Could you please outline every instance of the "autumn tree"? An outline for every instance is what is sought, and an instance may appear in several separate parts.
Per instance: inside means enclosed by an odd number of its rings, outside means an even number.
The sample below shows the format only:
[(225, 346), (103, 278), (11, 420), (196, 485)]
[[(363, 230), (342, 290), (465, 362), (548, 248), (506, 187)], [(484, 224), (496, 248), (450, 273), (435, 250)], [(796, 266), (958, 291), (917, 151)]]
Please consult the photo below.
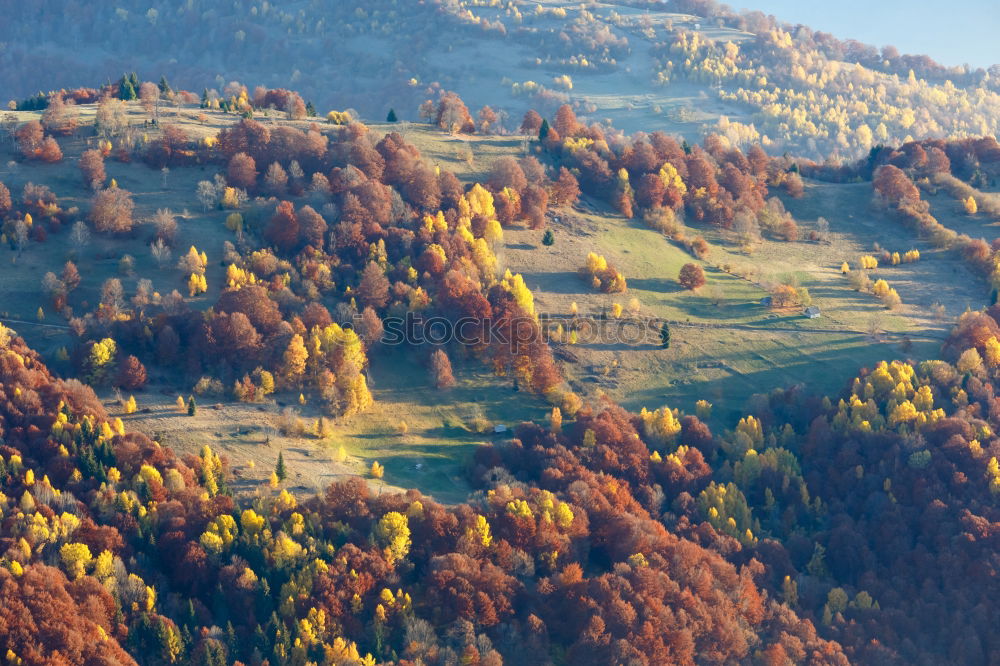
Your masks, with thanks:
[(558, 108), (556, 113), (552, 128), (558, 133), (560, 137), (567, 138), (574, 136), (578, 130), (580, 125), (572, 108), (568, 104), (564, 104)]
[(282, 357), (282, 377), (287, 386), (296, 386), (299, 382), (306, 369), (306, 362), (308, 359), (308, 353), (301, 335), (295, 334), (292, 337)]
[(280, 201), (276, 207), (274, 213), (270, 219), (264, 233), (265, 238), (281, 250), (287, 252), (292, 250), (296, 245), (298, 241), (300, 226), (292, 203), (288, 201)]
[(536, 135), (538, 132), (542, 124), (542, 118), (535, 110), (531, 109), (525, 113), (519, 129), (522, 134)]
[(93, 199), (90, 214), (90, 218), (96, 230), (101, 232), (124, 233), (132, 230), (134, 222), (133, 217), (134, 203), (128, 191), (115, 187), (111, 187), (98, 192)]
[(63, 154), (57, 141), (52, 137), (46, 137), (43, 141), (41, 146), (36, 156), (39, 161), (47, 163), (56, 163), (62, 161)]
[(382, 321), (374, 309), (369, 306), (362, 311), (360, 322), (358, 322), (357, 329), (358, 334), (368, 347), (373, 346), (381, 340), (384, 333), (384, 326)]
[(322, 250), (324, 246), (324, 241), (328, 226), (326, 220), (310, 206), (304, 206), (298, 212), (299, 229), (302, 241), (306, 244), (318, 249)]
[(913, 203), (919, 201), (920, 197), (919, 191), (907, 175), (900, 169), (892, 165), (885, 165), (878, 168), (874, 173), (873, 184), (874, 190), (890, 203), (897, 206), (904, 203)]
[(686, 289), (691, 290), (695, 290), (707, 283), (703, 269), (699, 265), (691, 263), (687, 263), (679, 270), (678, 282)]
[(32, 120), (22, 125), (16, 130), (15, 137), (19, 150), (25, 157), (32, 158), (36, 157), (41, 149), (44, 136), (44, 129), (40, 122), (36, 120)]
[(797, 173), (793, 172), (786, 175), (783, 184), (787, 193), (794, 198), (801, 198), (804, 194), (804, 184), (801, 176)]
[(273, 196), (283, 196), (287, 193), (288, 176), (283, 167), (277, 162), (273, 162), (268, 168), (264, 178), (264, 191)]
[(64, 136), (72, 134), (77, 130), (77, 119), (72, 110), (72, 106), (66, 102), (62, 94), (58, 94), (50, 97), (48, 106), (41, 116), (41, 124), (47, 132)]
[(83, 152), (79, 160), (79, 166), (85, 185), (95, 190), (100, 190), (106, 179), (106, 175), (103, 154), (98, 150), (92, 149)]
[(128, 390), (133, 390), (140, 389), (146, 384), (147, 378), (146, 369), (139, 359), (133, 355), (129, 355), (120, 363), (116, 381), (117, 385)]
[(503, 156), (495, 161), (492, 167), (489, 183), (490, 187), (496, 191), (500, 191), (508, 187), (519, 193), (523, 191), (527, 187), (528, 183), (527, 179), (519, 163), (514, 157), (508, 156)]
[(453, 133), (472, 133), (475, 128), (472, 118), (465, 104), (455, 92), (447, 92), (442, 95), (438, 102), (436, 116), (436, 124), (441, 128)]
[(488, 106), (483, 106), (479, 112), (477, 117), (478, 123), (478, 130), (484, 134), (488, 134), (495, 123), (497, 122), (498, 118), (497, 114)]
[(68, 292), (71, 292), (79, 286), (81, 281), (81, 277), (76, 265), (71, 261), (67, 261), (64, 266), (60, 276), (60, 280), (65, 286)]
[(255, 187), (257, 175), (256, 164), (254, 158), (244, 152), (238, 152), (230, 159), (227, 169), (227, 181), (231, 186), (245, 189), (251, 191)]
[(385, 306), (389, 297), (389, 281), (381, 267), (374, 262), (369, 262), (363, 271), (358, 288), (358, 297), (362, 303), (377, 309)]
[(576, 177), (565, 167), (561, 167), (557, 179), (552, 187), (552, 198), (553, 202), (559, 205), (574, 206), (580, 195), (580, 188)]
[(431, 354), (430, 364), (431, 372), (435, 386), (439, 389), (443, 390), (453, 387), (455, 384), (451, 363), (446, 353), (441, 349), (437, 349)]

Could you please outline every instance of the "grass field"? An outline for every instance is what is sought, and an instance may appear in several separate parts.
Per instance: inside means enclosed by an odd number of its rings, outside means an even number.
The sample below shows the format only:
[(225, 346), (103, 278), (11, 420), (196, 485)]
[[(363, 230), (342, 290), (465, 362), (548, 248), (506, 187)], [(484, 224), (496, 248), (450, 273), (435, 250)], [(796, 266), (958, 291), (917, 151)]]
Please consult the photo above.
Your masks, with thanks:
[[(566, 347), (575, 360), (564, 367), (573, 387), (591, 396), (605, 392), (632, 409), (668, 405), (691, 411), (699, 398), (714, 402), (716, 423), (730, 427), (751, 395), (802, 383), (815, 393), (836, 393), (861, 369), (884, 358), (926, 358), (937, 354), (951, 319), (968, 307), (982, 307), (989, 293), (952, 253), (931, 248), (901, 225), (870, 207), (870, 184), (838, 185), (810, 183), (804, 199), (785, 201), (806, 235), (821, 214), (829, 220), (830, 231), (823, 242), (765, 240), (748, 256), (724, 232), (688, 228), (688, 236), (704, 233), (713, 248), (704, 262), (636, 220), (625, 220), (591, 201), (578, 211), (556, 213), (554, 247), (542, 246), (540, 231), (509, 230), (504, 257), (511, 270), (522, 272), (541, 312), (564, 316), (575, 301), (581, 313), (607, 313), (615, 301), (624, 306), (634, 297), (641, 303), (641, 315), (674, 321), (671, 349), (599, 342)], [(841, 263), (872, 251), (875, 243), (894, 251), (921, 250), (920, 262), (878, 268), (871, 279), (883, 278), (899, 291), (904, 305), (888, 312), (872, 295), (853, 291), (840, 271)], [(576, 272), (590, 251), (601, 253), (625, 273), (629, 287), (625, 294), (598, 294)], [(799, 308), (777, 312), (759, 304), (769, 285), (787, 281), (807, 288), (823, 314), (818, 320), (803, 317)], [(695, 292), (685, 290), (676, 282), (680, 267), (689, 261), (703, 265), (708, 283)], [(943, 304), (947, 317), (935, 318), (932, 305)]]
[[(266, 403), (248, 404), (207, 397), (200, 399), (196, 416), (190, 417), (175, 408), (178, 386), (152, 385), (135, 396), (140, 411), (128, 416), (112, 394), (104, 395), (109, 414), (122, 417), (128, 427), (147, 433), (182, 453), (198, 454), (206, 443), (228, 458), (237, 477), (236, 490), (248, 493), (266, 484), (281, 451), (289, 471), (289, 487), (300, 492), (317, 492), (336, 479), (352, 475), (366, 476), (373, 460), (385, 466), (384, 479), (368, 481), (375, 490), (417, 488), (443, 502), (461, 502), (469, 492), (463, 468), (477, 445), (509, 434), (494, 435), (493, 427), (502, 423), (510, 428), (523, 420), (543, 419), (547, 405), (538, 397), (514, 392), (509, 381), (493, 376), (475, 359), (455, 363), (456, 387), (438, 392), (429, 381), (426, 368), (413, 360), (414, 354), (399, 350), (374, 355), (370, 373), (375, 406), (364, 414), (332, 422), (331, 432), (322, 440), (311, 431), (320, 412), (314, 404), (299, 405), (294, 394), (277, 394)], [(302, 435), (283, 435), (280, 428), (284, 406), (291, 405), (307, 432)], [(338, 448), (343, 447), (348, 459), (338, 462)]]

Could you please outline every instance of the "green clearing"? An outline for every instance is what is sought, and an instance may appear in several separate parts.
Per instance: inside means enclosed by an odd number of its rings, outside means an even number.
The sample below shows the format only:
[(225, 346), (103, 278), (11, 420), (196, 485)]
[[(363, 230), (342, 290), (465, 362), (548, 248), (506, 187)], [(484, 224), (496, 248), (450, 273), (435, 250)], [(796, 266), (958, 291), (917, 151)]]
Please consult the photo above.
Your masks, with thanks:
[[(338, 426), (331, 440), (334, 446), (343, 445), (350, 456), (360, 458), (364, 470), (375, 459), (385, 466), (385, 481), (399, 487), (416, 487), (442, 501), (460, 501), (466, 497), (469, 489), (464, 479), (463, 467), (477, 446), (511, 434), (494, 435), (493, 426), (503, 424), (510, 429), (523, 420), (543, 420), (549, 407), (539, 396), (514, 391), (510, 380), (494, 376), (477, 358), (454, 363), (456, 386), (446, 391), (435, 390), (429, 379), (426, 367), (414, 359), (415, 353), (401, 349), (373, 355), (371, 373), (375, 406), (370, 412), (353, 418), (344, 426)], [(406, 423), (406, 434), (401, 434), (400, 422)]]
[[(823, 242), (762, 240), (751, 254), (744, 253), (729, 233), (712, 229), (687, 228), (688, 237), (703, 234), (712, 247), (704, 262), (637, 220), (627, 220), (588, 200), (576, 211), (557, 211), (555, 246), (541, 246), (539, 231), (509, 230), (504, 258), (512, 271), (521, 272), (534, 293), (538, 311), (565, 316), (575, 302), (581, 314), (607, 313), (615, 301), (625, 307), (633, 297), (641, 303), (640, 316), (673, 320), (671, 349), (662, 351), (654, 344), (635, 346), (600, 341), (558, 346), (571, 361), (564, 368), (573, 389), (591, 396), (607, 393), (629, 408), (670, 406), (692, 411), (696, 401), (703, 398), (715, 403), (713, 418), (718, 426), (730, 426), (752, 395), (799, 384), (818, 394), (835, 394), (863, 367), (872, 367), (878, 360), (904, 357), (925, 358), (937, 355), (950, 320), (968, 307), (982, 307), (988, 295), (984, 285), (952, 253), (932, 248), (894, 220), (872, 208), (870, 184), (844, 185), (810, 183), (805, 198), (785, 201), (806, 237), (821, 215), (829, 221), (829, 231)], [(854, 291), (840, 271), (841, 262), (872, 252), (876, 243), (892, 251), (921, 250), (920, 262), (879, 267), (870, 278), (884, 278), (901, 293), (903, 306), (888, 312), (873, 295)], [(625, 273), (629, 288), (625, 294), (608, 295), (595, 292), (575, 272), (591, 250), (603, 255)], [(800, 307), (775, 312), (759, 303), (771, 285), (783, 282), (807, 288), (823, 315), (815, 320), (804, 317)], [(680, 267), (690, 261), (704, 267), (708, 284), (694, 292), (682, 289), (675, 281)], [(934, 317), (933, 305), (943, 304), (946, 318)]]

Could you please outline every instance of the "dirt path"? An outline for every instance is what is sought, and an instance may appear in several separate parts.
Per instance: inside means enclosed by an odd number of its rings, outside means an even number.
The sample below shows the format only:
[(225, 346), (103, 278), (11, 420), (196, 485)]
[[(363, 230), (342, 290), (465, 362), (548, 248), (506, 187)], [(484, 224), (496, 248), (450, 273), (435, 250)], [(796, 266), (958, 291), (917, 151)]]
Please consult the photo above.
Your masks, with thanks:
[[(746, 324), (697, 323), (665, 320), (668, 324), (682, 327), (760, 331), (767, 332), (778, 332), (845, 335), (851, 334), (856, 335), (866, 335), (870, 332), (841, 328), (830, 329), (822, 328), (802, 328), (775, 326), (758, 326)], [(948, 337), (943, 334), (899, 332), (881, 332), (878, 337), (897, 339), (909, 338), (914, 339), (939, 340), (943, 341)]]
[(56, 324), (48, 324), (42, 322), (8, 318), (0, 318), (0, 323), (9, 324), (21, 324), (35, 326), (45, 328), (49, 328), (61, 330), (70, 330), (70, 327), (66, 325)]

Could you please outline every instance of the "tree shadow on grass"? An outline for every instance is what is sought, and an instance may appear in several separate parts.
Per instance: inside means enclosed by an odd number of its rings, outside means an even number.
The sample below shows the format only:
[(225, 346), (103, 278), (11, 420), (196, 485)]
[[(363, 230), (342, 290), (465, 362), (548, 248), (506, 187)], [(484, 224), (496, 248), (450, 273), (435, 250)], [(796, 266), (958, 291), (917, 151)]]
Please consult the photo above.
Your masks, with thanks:
[(539, 272), (522, 272), (522, 276), (529, 287), (534, 288), (537, 284), (541, 289), (541, 291), (556, 294), (586, 294), (586, 286), (578, 273), (569, 271)]
[(626, 276), (629, 288), (659, 293), (676, 293), (685, 291), (683, 287), (675, 280), (664, 278), (630, 278)]

